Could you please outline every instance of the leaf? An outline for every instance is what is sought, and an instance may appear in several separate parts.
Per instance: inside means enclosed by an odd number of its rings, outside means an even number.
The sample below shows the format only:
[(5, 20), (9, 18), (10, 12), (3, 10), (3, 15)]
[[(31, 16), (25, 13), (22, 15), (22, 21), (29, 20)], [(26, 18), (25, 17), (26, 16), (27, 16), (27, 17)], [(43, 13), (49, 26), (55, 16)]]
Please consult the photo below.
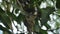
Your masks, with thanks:
[(0, 24), (0, 30), (2, 30), (8, 32), (10, 34), (12, 33), (7, 29), (8, 28), (2, 27)]
[(40, 27), (39, 32), (35, 32), (38, 34), (48, 34), (46, 30), (42, 30)]
[(58, 30), (60, 27), (60, 23), (56, 21), (56, 25), (55, 25)]
[(48, 19), (49, 21), (50, 19), (49, 15), (53, 13), (55, 10), (55, 8), (53, 7), (46, 7), (48, 8), (43, 8), (41, 11), (41, 23), (42, 25), (46, 23), (47, 23)]
[(39, 34), (48, 34), (47, 31), (40, 29), (40, 30)]
[(4, 25), (8, 28), (10, 28), (9, 25), (10, 23), (11, 25), (11, 20), (10, 19), (6, 14), (4, 10), (3, 11), (1, 7), (0, 9), (0, 17), (1, 23), (2, 21)]
[(46, 23), (45, 22), (45, 27), (46, 25), (47, 29), (50, 29), (52, 27)]
[(7, 24), (11, 24), (11, 22), (9, 18), (3, 15), (2, 17), (0, 14), (0, 19), (3, 24), (8, 28), (10, 29), (9, 25)]
[(39, 25), (38, 18), (35, 19), (35, 24), (34, 28), (35, 32), (39, 32), (40, 26)]
[(19, 10), (20, 9), (16, 9), (15, 12), (17, 14)]
[(60, 9), (58, 9), (57, 12), (57, 14), (60, 14)]
[(37, 13), (37, 17), (40, 21), (41, 15), (41, 9), (38, 7), (37, 6), (38, 11), (37, 9), (38, 15)]
[(56, 0), (56, 6), (59, 10), (60, 8), (60, 0)]
[(22, 23), (19, 23), (25, 19), (25, 16), (24, 15), (20, 13), (19, 16), (18, 16), (16, 21), (20, 24)]
[(0, 14), (4, 13), (3, 14), (6, 12), (0, 7)]
[(37, 17), (35, 20), (35, 24), (38, 25), (39, 25), (38, 19), (39, 20)]
[(37, 32), (39, 32), (40, 26), (36, 25), (34, 27), (34, 31)]
[(7, 10), (7, 14), (12, 20), (16, 20), (17, 17), (12, 13), (8, 11)]

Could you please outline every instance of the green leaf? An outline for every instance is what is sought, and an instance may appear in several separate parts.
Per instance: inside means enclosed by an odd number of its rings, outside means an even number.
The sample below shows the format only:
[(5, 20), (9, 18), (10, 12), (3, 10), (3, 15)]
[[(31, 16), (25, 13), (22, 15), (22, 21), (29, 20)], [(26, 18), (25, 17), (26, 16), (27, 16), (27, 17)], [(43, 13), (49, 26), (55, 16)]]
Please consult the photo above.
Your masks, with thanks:
[(18, 16), (16, 21), (20, 24), (22, 23), (19, 23), (25, 19), (25, 16), (24, 15), (20, 13), (19, 16)]
[(16, 15), (19, 11), (19, 9), (16, 9), (15, 11)]
[(10, 17), (9, 19), (7, 16), (3, 15), (1, 16), (0, 14), (0, 19), (3, 24), (8, 28), (10, 28), (9, 25), (11, 25)]
[(39, 24), (38, 19), (37, 17), (35, 20), (35, 24), (38, 25)]
[(7, 10), (7, 14), (12, 20), (16, 20), (17, 17), (12, 13), (8, 11)]
[(4, 10), (3, 11), (1, 7), (0, 9), (0, 17), (1, 23), (2, 21), (4, 25), (8, 28), (10, 28), (9, 25), (10, 23), (11, 25), (11, 20), (10, 19), (7, 15)]
[(13, 34), (9, 31), (10, 30), (6, 28), (1, 26), (0, 24), (0, 30), (2, 30), (8, 32), (9, 34)]
[(0, 7), (0, 14), (4, 13), (3, 14), (6, 12)]
[(45, 25), (47, 28), (48, 29), (52, 28), (51, 27), (49, 24), (45, 23)]
[(34, 27), (34, 31), (37, 32), (39, 32), (40, 28), (40, 26), (36, 25)]
[(59, 10), (60, 8), (60, 0), (56, 0), (56, 6)]
[(60, 14), (60, 9), (58, 9), (57, 12), (57, 14)]
[(55, 25), (57, 29), (60, 27), (60, 23), (56, 21), (56, 25)]
[(50, 19), (49, 15), (53, 13), (55, 10), (55, 8), (53, 7), (46, 7), (48, 8), (43, 8), (41, 11), (42, 15), (41, 13), (41, 23), (42, 25), (46, 23), (47, 23), (48, 19), (49, 21)]
[(42, 30), (40, 27), (39, 32), (35, 32), (38, 34), (48, 34), (46, 30)]
[(48, 34), (47, 31), (40, 29), (40, 30), (39, 34)]
[(35, 24), (34, 28), (35, 32), (39, 32), (40, 26), (39, 25), (38, 18), (35, 19)]

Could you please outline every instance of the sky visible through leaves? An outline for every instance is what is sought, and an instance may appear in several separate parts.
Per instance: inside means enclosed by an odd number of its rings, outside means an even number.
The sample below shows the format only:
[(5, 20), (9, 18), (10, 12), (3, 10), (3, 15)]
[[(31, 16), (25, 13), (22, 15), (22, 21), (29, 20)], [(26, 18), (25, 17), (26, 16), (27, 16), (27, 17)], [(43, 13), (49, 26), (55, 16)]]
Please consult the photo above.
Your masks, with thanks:
[[(46, 2), (44, 3), (42, 3), (40, 7), (43, 8), (43, 7), (46, 8)], [(14, 30), (15, 33), (16, 31), (16, 29), (13, 24)], [(49, 34), (54, 34), (52, 32), (48, 31)], [(26, 29), (26, 28), (22, 22), (22, 26)], [(2, 34), (3, 33), (0, 29), (0, 34)], [(44, 25), (42, 28), (46, 29)], [(17, 25), (16, 21), (14, 21), (16, 25)], [(55, 24), (51, 25), (53, 28), (54, 26), (53, 25)], [(52, 5), (54, 4), (52, 3), (51, 3)], [(52, 14), (51, 17), (52, 19)], [(21, 28), (20, 30), (22, 31)], [(56, 18), (55, 16), (54, 18)], [(2, 25), (1, 23), (0, 25)], [(0, 1), (1, 3), (1, 0)], [(19, 24), (18, 25), (19, 27)]]

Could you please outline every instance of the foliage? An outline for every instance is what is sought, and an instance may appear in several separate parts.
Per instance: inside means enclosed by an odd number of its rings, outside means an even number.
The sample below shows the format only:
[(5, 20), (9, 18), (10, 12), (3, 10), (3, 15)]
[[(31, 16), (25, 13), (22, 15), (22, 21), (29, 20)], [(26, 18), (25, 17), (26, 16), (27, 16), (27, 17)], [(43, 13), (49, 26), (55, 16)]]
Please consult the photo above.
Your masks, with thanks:
[[(53, 32), (55, 30), (59, 29), (59, 27), (57, 26), (58, 25), (58, 23), (56, 23), (56, 29), (51, 29), (51, 26), (46, 22), (51, 21), (51, 19), (50, 16), (52, 13), (53, 15), (57, 15), (59, 17), (60, 16), (60, 0), (49, 0), (49, 1), (46, 0), (2, 0), (1, 4), (0, 4), (0, 20), (6, 27), (4, 27), (0, 25), (0, 30), (8, 32), (9, 33), (13, 34), (13, 30), (12, 30), (12, 24), (14, 20), (17, 21), (17, 23), (21, 25), (21, 23), (23, 21), (24, 25), (27, 27), (27, 30), (28, 30), (29, 34), (31, 34), (33, 32), (33, 34), (48, 34), (47, 31), (52, 31)], [(42, 8), (40, 7), (42, 3), (46, 2), (46, 7), (44, 7)], [(47, 29), (46, 30), (44, 30), (41, 28), (42, 26), (46, 26)], [(58, 21), (56, 19), (52, 20), (55, 21), (55, 22)], [(48, 2), (51, 1), (53, 5), (51, 5), (51, 3)], [(18, 14), (19, 13), (19, 15), (17, 16), (15, 14)], [(12, 10), (11, 10), (11, 7), (12, 7)], [(9, 28), (11, 31), (9, 31)], [(21, 34), (24, 34), (24, 33), (21, 33)], [(42, 6), (44, 6), (43, 4)], [(15, 11), (15, 14), (14, 14)], [(6, 34), (6, 33), (3, 33)], [(40, 21), (40, 23), (39, 22)], [(41, 24), (39, 25), (39, 24)], [(17, 27), (16, 27), (18, 29)], [(55, 2), (56, 1), (56, 2)], [(19, 13), (20, 12), (20, 13)]]

